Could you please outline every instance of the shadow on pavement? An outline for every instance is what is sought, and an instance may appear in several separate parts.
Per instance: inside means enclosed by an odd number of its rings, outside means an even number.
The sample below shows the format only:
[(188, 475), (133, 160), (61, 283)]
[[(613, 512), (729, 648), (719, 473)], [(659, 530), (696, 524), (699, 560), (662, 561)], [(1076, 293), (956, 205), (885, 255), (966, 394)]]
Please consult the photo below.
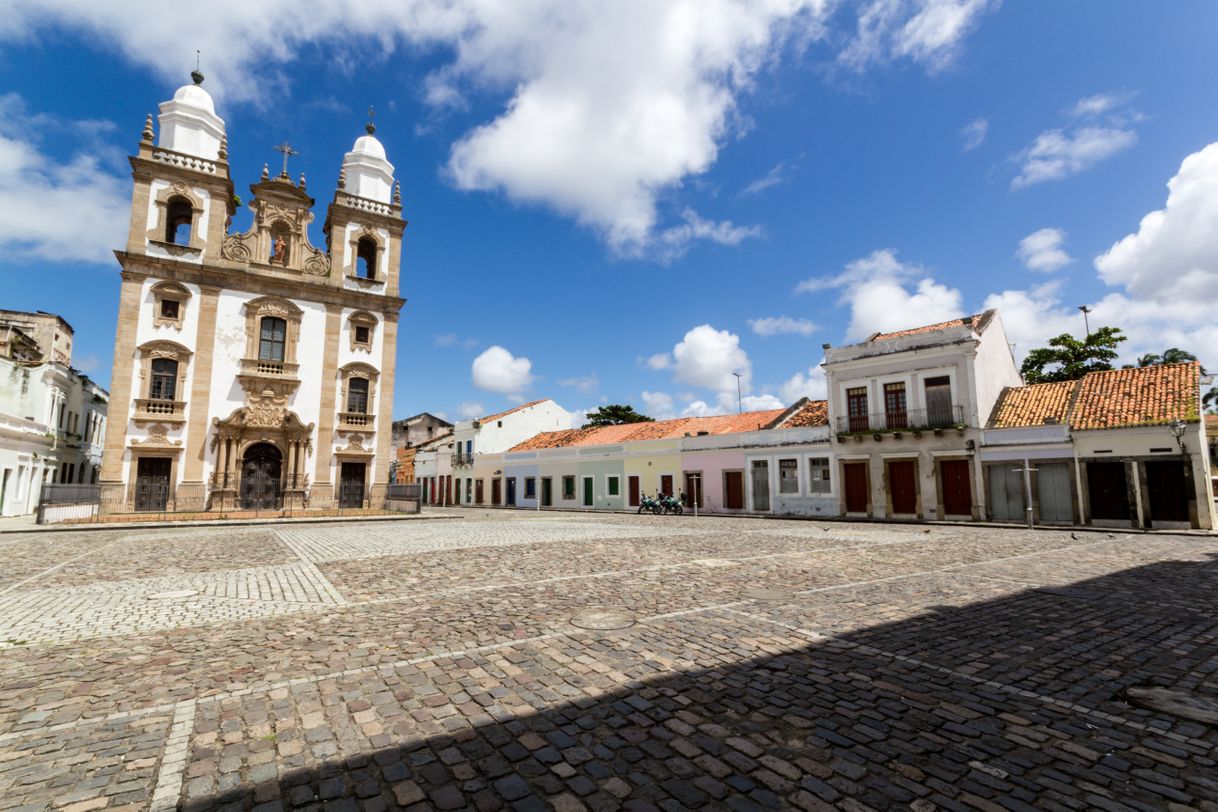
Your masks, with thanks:
[[(1164, 809), (1170, 804), (1218, 809), (1218, 770), (1213, 759), (1218, 729), (1133, 706), (1122, 697), (1129, 686), (1156, 685), (1212, 699), (1218, 696), (1218, 614), (1218, 561), (1158, 562), (1053, 589), (1021, 589), (994, 600), (922, 610), (920, 615), (794, 646), (795, 633), (759, 617), (816, 630), (818, 599), (740, 607), (750, 615), (686, 616), (687, 638), (670, 635), (667, 652), (651, 636), (645, 649), (657, 658), (682, 659), (682, 640), (697, 640), (696, 660), (718, 650), (725, 665), (629, 683), (611, 695), (557, 703), (545, 699), (555, 680), (525, 646), (514, 655), (514, 690), (545, 709), (427, 737), (395, 734), (391, 745), (309, 767), (280, 763), (277, 777), (185, 803), (185, 809), (497, 809), (803, 808), (808, 809)], [(615, 633), (571, 635), (593, 661), (608, 656), (651, 624)], [(445, 701), (495, 703), (495, 692), (451, 698), (480, 681), (459, 679), (440, 688)], [(740, 637), (777, 653), (742, 663), (732, 660)], [(224, 753), (196, 747), (193, 759), (223, 759)], [(484, 659), (457, 666), (486, 671)]]

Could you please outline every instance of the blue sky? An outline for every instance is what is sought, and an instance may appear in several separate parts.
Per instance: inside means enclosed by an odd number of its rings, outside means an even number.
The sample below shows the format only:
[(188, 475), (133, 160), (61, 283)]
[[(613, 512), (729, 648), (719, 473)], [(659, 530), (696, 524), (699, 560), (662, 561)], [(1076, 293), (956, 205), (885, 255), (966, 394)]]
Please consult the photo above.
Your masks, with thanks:
[(486, 4), (411, 2), (219, 4), (214, 18), (192, 20), (143, 3), (17, 2), (0, 28), (0, 234), (6, 307), (58, 311), (76, 327), (76, 363), (104, 384), (109, 378), (119, 279), (111, 251), (123, 245), (130, 190), (126, 156), (135, 150), (145, 115), (187, 80), (196, 49), (227, 130), (235, 185), (243, 197), (285, 137), (300, 151), (291, 172), (305, 172), (316, 199), (315, 245), (343, 154), (362, 131), (368, 104), (401, 184), (407, 219), (395, 416), (428, 410), (454, 418), (492, 412), (523, 399), (551, 396), (571, 410), (622, 401), (659, 416), (735, 409), (735, 371), (743, 372), (747, 409), (823, 393), (821, 345), (999, 306), (1018, 355), (1061, 331), (1083, 332), (1077, 304), (1093, 306), (1092, 324), (1122, 325), (1130, 335), (1125, 356), (1182, 345), (1218, 369), (1218, 174), (1218, 3), (1078, 2), (1049, 4), (963, 0), (576, 3)]

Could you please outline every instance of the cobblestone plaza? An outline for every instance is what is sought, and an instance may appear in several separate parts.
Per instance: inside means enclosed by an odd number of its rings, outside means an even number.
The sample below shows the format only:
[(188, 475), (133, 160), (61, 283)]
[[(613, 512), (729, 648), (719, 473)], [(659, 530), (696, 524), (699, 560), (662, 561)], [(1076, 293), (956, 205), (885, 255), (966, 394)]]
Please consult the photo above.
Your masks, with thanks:
[[(0, 809), (538, 809), (800, 808), (805, 809), (1218, 809), (1218, 704), (1218, 537), (711, 518), (466, 512), (425, 520), (200, 528), (119, 529), (0, 535)], [(1145, 688), (1165, 689), (1198, 712), (1176, 715), (1144, 701)]]

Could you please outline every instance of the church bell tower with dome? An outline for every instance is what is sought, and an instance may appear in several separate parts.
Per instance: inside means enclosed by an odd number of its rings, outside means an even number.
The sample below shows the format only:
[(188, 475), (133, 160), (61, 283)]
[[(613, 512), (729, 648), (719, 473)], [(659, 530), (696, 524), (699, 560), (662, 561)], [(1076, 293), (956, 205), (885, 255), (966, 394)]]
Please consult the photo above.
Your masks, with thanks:
[(291, 147), (283, 143), (283, 170), (274, 176), (265, 165), (260, 180), (250, 186), (252, 222), (244, 233), (231, 230), (239, 204), (230, 174), (225, 126), (198, 72), (146, 121), (137, 154), (131, 157), (134, 187), (126, 248), (117, 252), (122, 278), (112, 384), (111, 415), (100, 483), (109, 512), (258, 511), (378, 507), (388, 481), (397, 319), (404, 302), (399, 296), (400, 255), (405, 223), (392, 167), (371, 123), (343, 159), (324, 225), (325, 249), (312, 244), (308, 233), (315, 214), (303, 174), (294, 182), (286, 170)]

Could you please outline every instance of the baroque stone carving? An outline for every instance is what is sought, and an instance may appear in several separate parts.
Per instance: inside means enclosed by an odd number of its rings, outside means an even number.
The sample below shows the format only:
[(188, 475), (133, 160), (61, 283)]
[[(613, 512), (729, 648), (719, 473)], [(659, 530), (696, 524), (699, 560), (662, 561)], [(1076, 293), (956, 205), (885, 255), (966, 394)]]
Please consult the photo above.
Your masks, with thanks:
[(221, 255), (223, 258), (239, 262), (248, 262), (252, 256), (251, 250), (246, 241), (250, 234), (230, 234), (225, 237), (221, 249)]

